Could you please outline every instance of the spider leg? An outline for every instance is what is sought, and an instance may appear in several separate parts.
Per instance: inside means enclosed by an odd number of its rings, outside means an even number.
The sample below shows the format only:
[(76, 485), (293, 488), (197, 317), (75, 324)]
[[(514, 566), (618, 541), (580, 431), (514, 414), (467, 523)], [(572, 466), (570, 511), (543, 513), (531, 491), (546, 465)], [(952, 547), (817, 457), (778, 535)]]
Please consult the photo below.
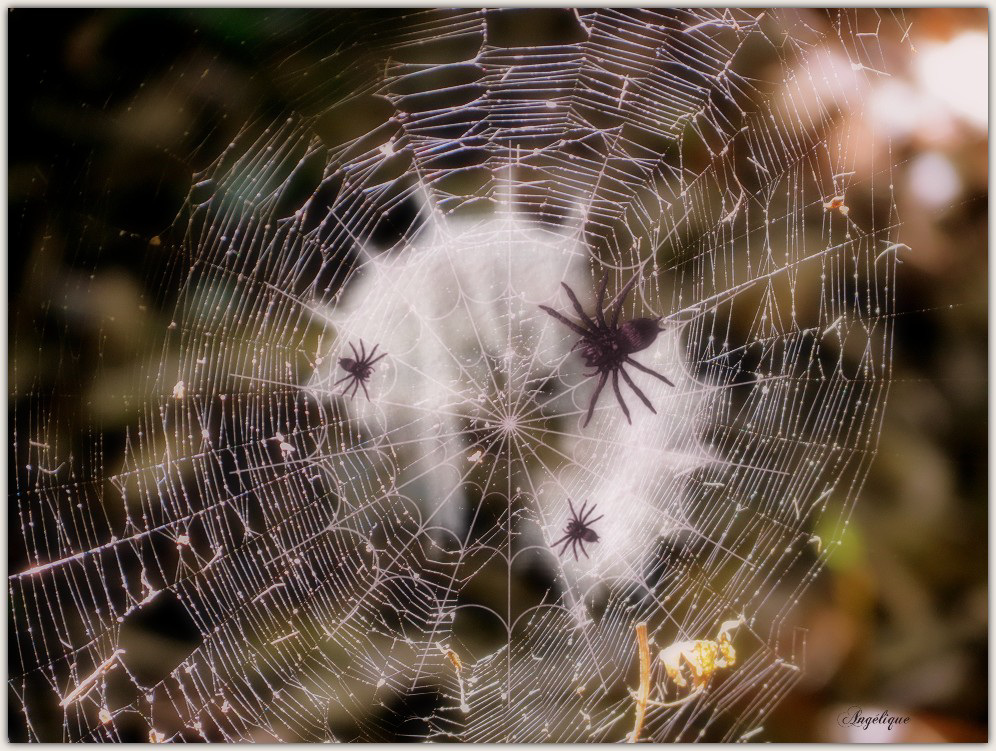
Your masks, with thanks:
[(583, 322), (593, 329), (597, 329), (597, 326), (593, 320), (587, 315), (570, 286), (563, 282), (561, 283), (565, 290), (576, 311)]
[(369, 393), (368, 392), (365, 383), (362, 379), (358, 379), (361, 386), (368, 401), (370, 401)]
[[(554, 542), (550, 543), (550, 548), (554, 548), (559, 545), (563, 542), (568, 541), (569, 542), (570, 535), (566, 535)], [(567, 543), (565, 543), (564, 548), (560, 551), (562, 555)]]
[(603, 371), (590, 401), (586, 417), (582, 427), (586, 427), (591, 418), (598, 398), (608, 378), (608, 371)]
[(355, 381), (356, 376), (350, 375), (350, 381), (344, 387), (341, 393), (345, 396), (346, 394), (353, 385), (352, 381)]
[(596, 317), (600, 325), (604, 328), (608, 329), (604, 315), (604, 300), (606, 292), (608, 279), (607, 274), (603, 274), (598, 290), (595, 311)]
[(358, 389), (362, 379), (356, 378), (354, 383), (352, 387), (352, 391), (350, 395), (350, 400), (354, 397)]
[[(591, 508), (587, 511), (587, 516), (590, 516), (595, 510), (598, 504), (592, 504)], [(583, 517), (580, 520), (584, 526), (587, 526), (595, 520), (590, 521)], [(602, 518), (601, 516), (598, 518)]]
[(622, 307), (625, 299), (635, 284), (639, 277), (636, 272), (619, 293), (614, 300), (614, 305), (613, 309), (611, 326), (614, 328), (618, 322)]
[(620, 366), (619, 371), (626, 382), (652, 413), (657, 414), (656, 410), (643, 392), (633, 381), (626, 371)]
[(586, 513), (583, 513), (580, 519), (582, 526), (588, 527), (595, 522), (604, 517), (604, 514), (594, 519), (589, 519), (590, 515), (596, 510), (597, 504), (592, 504)]
[(558, 545), (560, 545), (562, 541), (563, 543), (559, 552), (558, 550), (558, 555), (562, 556), (571, 543), (572, 537), (570, 534), (566, 534), (566, 535), (551, 545), (551, 547)]
[(583, 337), (587, 338), (591, 337), (592, 332), (585, 329), (572, 321), (571, 321), (558, 312), (544, 305), (538, 306), (547, 313)]
[(368, 366), (371, 366), (383, 358), (387, 356), (388, 353), (385, 352), (381, 354), (381, 355), (367, 363)]
[(347, 375), (340, 379), (334, 383), (333, 383), (331, 388), (335, 388), (338, 384), (349, 379), (353, 377), (352, 374), (347, 374)]
[(572, 538), (572, 551), (577, 562), (579, 559), (577, 553), (577, 545), (580, 539), (576, 538)]
[(578, 542), (582, 552), (586, 558), (590, 558), (585, 549), (583, 544), (583, 540), (579, 539)]
[(350, 346), (353, 352), (355, 360), (358, 362), (362, 359), (356, 349), (352, 342), (349, 342), (349, 346)]
[(614, 392), (628, 422), (631, 424), (630, 414), (628, 408), (623, 399), (618, 383), (618, 371), (614, 370), (612, 373), (613, 377), (612, 379)]
[(675, 384), (667, 378), (653, 370), (650, 369), (642, 365), (629, 356), (626, 356), (625, 361), (629, 364), (644, 372), (654, 376), (673, 387)]

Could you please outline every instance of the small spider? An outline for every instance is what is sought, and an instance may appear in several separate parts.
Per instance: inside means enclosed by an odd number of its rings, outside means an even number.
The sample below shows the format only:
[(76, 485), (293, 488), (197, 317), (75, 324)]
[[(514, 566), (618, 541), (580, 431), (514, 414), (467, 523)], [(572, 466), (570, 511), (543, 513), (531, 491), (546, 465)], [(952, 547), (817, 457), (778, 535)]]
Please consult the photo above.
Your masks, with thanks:
[(596, 503), (585, 514), (585, 507), (587, 503), (583, 504), (579, 513), (574, 510), (572, 502), (568, 499), (571, 512), (571, 517), (564, 530), (564, 537), (552, 543), (551, 548), (564, 543), (558, 555), (563, 555), (569, 545), (577, 561), (577, 546), (581, 547), (581, 551), (586, 557), (589, 557), (584, 547), (583, 542), (595, 543), (599, 541), (598, 534), (590, 527), (605, 515), (592, 519), (588, 518), (595, 511)]
[(373, 357), (379, 345), (375, 345), (372, 351), (368, 355), (361, 339), (359, 354), (351, 341), (349, 345), (354, 353), (355, 358), (340, 358), (339, 363), (340, 367), (348, 374), (334, 383), (333, 388), (344, 381), (352, 380), (342, 390), (343, 396), (352, 387), (351, 399), (355, 395), (357, 388), (362, 387), (369, 402), (369, 394), (365, 385), (373, 373), (373, 365), (381, 359), (386, 356), (386, 352), (375, 358)]
[(624, 300), (637, 280), (635, 274), (619, 294), (607, 317), (603, 306), (608, 278), (604, 276), (599, 286), (594, 320), (586, 314), (573, 291), (566, 283), (562, 284), (581, 320), (580, 325), (545, 305), (538, 306), (582, 337), (571, 349), (579, 349), (586, 366), (595, 368), (594, 372), (583, 374), (587, 377), (600, 376), (589, 404), (583, 427), (590, 421), (598, 398), (610, 374), (616, 397), (627, 419), (631, 423), (630, 414), (620, 391), (618, 380), (620, 374), (633, 391), (655, 415), (656, 411), (646, 396), (636, 385), (622, 366), (628, 364), (661, 380), (670, 386), (675, 386), (669, 379), (635, 361), (631, 355), (648, 347), (654, 342), (662, 329), (659, 324), (661, 318), (638, 318), (619, 324), (619, 318)]

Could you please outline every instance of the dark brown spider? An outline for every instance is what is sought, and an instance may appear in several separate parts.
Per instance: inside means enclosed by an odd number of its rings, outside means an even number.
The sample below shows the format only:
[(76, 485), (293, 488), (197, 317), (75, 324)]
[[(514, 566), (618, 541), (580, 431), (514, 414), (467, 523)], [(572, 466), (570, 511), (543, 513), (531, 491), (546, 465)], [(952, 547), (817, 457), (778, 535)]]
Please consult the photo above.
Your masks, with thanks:
[(333, 388), (344, 381), (352, 379), (343, 389), (343, 396), (352, 387), (351, 399), (355, 395), (357, 388), (362, 387), (369, 402), (369, 394), (365, 385), (373, 373), (373, 365), (381, 359), (386, 356), (386, 352), (375, 358), (373, 357), (379, 345), (375, 345), (371, 352), (367, 354), (363, 343), (361, 339), (359, 354), (351, 342), (349, 343), (355, 358), (343, 358), (339, 359), (339, 365), (348, 374), (334, 383)]
[(599, 287), (594, 320), (586, 314), (573, 291), (566, 283), (562, 284), (581, 320), (579, 325), (547, 306), (538, 306), (582, 337), (571, 349), (579, 349), (586, 366), (595, 368), (594, 372), (583, 374), (587, 377), (600, 376), (589, 404), (586, 417), (582, 427), (587, 426), (601, 391), (610, 375), (615, 395), (627, 419), (631, 423), (630, 414), (621, 394), (618, 381), (620, 374), (633, 391), (655, 415), (656, 411), (646, 396), (636, 385), (622, 366), (628, 364), (661, 380), (670, 386), (675, 386), (669, 379), (635, 361), (631, 355), (648, 347), (654, 342), (662, 329), (659, 324), (661, 318), (639, 318), (619, 324), (619, 318), (624, 300), (637, 280), (638, 275), (634, 275), (619, 294), (607, 317), (603, 308), (608, 277), (603, 277)]
[(579, 513), (574, 510), (572, 503), (568, 498), (571, 514), (571, 518), (565, 526), (565, 536), (550, 545), (554, 547), (563, 542), (563, 546), (558, 554), (562, 556), (570, 544), (575, 560), (578, 560), (577, 549), (579, 545), (584, 556), (589, 557), (584, 547), (583, 542), (593, 543), (600, 541), (597, 533), (591, 528), (592, 524), (600, 520), (604, 514), (594, 519), (587, 518), (595, 511), (596, 503), (585, 514), (586, 501), (582, 506)]

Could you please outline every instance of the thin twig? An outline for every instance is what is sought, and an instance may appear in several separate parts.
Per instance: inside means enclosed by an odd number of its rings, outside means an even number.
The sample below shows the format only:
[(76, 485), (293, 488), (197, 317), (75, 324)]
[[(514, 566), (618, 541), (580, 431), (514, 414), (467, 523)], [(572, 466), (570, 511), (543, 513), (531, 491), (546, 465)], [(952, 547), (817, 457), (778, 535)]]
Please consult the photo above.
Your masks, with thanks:
[(112, 654), (95, 668), (93, 672), (79, 683), (77, 687), (64, 697), (60, 703), (61, 707), (65, 708), (82, 696), (86, 694), (96, 683), (99, 678), (115, 666), (119, 656), (126, 651), (122, 649), (116, 649)]
[(636, 697), (635, 722), (633, 731), (629, 736), (627, 742), (632, 743), (638, 742), (642, 730), (649, 698), (650, 686), (650, 654), (648, 638), (647, 622), (639, 622), (635, 627), (638, 646), (638, 651), (640, 666), (640, 681), (639, 690)]

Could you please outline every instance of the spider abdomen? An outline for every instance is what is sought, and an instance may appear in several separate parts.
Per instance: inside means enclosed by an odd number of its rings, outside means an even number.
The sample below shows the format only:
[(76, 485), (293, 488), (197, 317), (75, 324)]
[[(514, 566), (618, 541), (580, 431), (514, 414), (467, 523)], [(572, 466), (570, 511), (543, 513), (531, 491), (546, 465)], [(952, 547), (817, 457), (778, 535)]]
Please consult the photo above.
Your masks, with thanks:
[(625, 322), (618, 327), (618, 335), (620, 348), (627, 354), (638, 352), (648, 347), (654, 342), (661, 331), (658, 318), (639, 318)]
[(339, 362), (341, 368), (345, 371), (353, 376), (366, 380), (372, 375), (373, 368), (361, 362), (356, 361), (351, 358), (342, 358)]

